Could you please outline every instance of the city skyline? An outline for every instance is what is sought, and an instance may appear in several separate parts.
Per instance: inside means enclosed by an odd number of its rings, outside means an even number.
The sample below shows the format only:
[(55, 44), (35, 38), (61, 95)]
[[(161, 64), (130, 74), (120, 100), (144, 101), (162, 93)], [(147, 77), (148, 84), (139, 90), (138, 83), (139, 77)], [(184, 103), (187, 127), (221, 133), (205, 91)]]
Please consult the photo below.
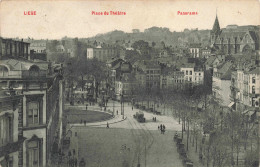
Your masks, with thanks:
[[(120, 2), (110, 1), (106, 2), (102, 1), (45, 1), (38, 2), (30, 1), (24, 1), (20, 2), (14, 1), (5, 1), (1, 2), (1, 10), (0, 15), (1, 19), (0, 26), (0, 36), (9, 38), (13, 38), (17, 37), (21, 38), (48, 39), (58, 39), (66, 36), (84, 38), (92, 37), (98, 34), (119, 30), (126, 32), (130, 32), (134, 29), (140, 29), (141, 32), (148, 28), (155, 26), (169, 28), (170, 31), (182, 31), (186, 28), (191, 29), (212, 29), (217, 12), (221, 28), (234, 24), (241, 25), (260, 25), (259, 12), (259, 2), (251, 0), (249, 1), (241, 0), (239, 1), (188, 1), (162, 1), (158, 2), (138, 1), (124, 1)], [(112, 11), (125, 12), (127, 15), (92, 15), (92, 11), (99, 12)], [(181, 15), (177, 12), (197, 12), (197, 15)], [(28, 11), (36, 11), (36, 15), (24, 15)]]

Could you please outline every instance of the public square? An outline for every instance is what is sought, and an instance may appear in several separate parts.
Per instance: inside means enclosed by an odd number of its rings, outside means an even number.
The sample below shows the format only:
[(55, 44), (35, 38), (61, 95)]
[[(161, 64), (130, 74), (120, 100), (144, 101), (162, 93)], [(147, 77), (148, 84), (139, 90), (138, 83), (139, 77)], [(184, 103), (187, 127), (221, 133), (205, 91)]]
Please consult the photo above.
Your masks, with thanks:
[[(124, 120), (121, 114), (120, 103), (115, 102), (114, 107), (115, 114), (113, 118), (106, 121), (101, 121), (94, 123), (81, 124), (79, 123), (71, 124), (72, 138), (70, 148), (70, 150), (76, 149), (78, 159), (84, 158), (86, 165), (91, 167), (102, 166), (110, 167), (119, 166), (137, 166), (138, 162), (143, 166), (156, 167), (160, 166), (165, 167), (172, 166), (177, 167), (182, 166), (182, 164), (174, 142), (173, 137), (176, 131), (181, 131), (181, 126), (173, 117), (161, 115), (155, 115), (144, 111), (144, 116), (146, 119), (146, 123), (139, 123), (133, 116), (139, 109), (134, 108), (126, 103), (124, 109)], [(165, 125), (166, 129), (165, 134), (161, 134), (161, 131), (157, 129), (160, 124)], [(107, 110), (113, 111), (113, 103), (109, 101)], [(99, 109), (97, 112), (103, 112), (97, 106), (89, 106), (88, 109)], [(74, 106), (85, 112), (86, 112), (84, 105)], [(156, 117), (156, 122), (151, 118)], [(118, 109), (118, 115), (115, 113)], [(107, 123), (109, 124), (109, 128), (107, 128)], [(69, 115), (73, 114), (72, 110)], [(74, 109), (78, 114), (78, 110)]]

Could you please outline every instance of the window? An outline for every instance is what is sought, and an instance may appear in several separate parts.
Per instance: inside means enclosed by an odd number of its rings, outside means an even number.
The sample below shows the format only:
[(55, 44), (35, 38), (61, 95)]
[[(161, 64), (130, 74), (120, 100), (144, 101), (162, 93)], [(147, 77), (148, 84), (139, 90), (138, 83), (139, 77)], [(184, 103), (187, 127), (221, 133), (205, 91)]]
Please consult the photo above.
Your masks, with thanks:
[(201, 76), (201, 73), (199, 73), (199, 76)]
[(255, 94), (255, 86), (252, 86), (252, 93)]
[(188, 75), (188, 70), (186, 70), (186, 75)]
[(190, 76), (189, 81), (192, 81), (192, 78)]
[(39, 167), (40, 165), (40, 141), (36, 140), (34, 140), (27, 143), (27, 166), (30, 167)]
[(28, 104), (28, 108), (27, 112), (28, 110), (27, 117), (27, 124), (30, 125), (35, 125), (39, 124), (39, 102), (31, 102)]
[(190, 75), (192, 75), (192, 71), (190, 71)]
[(8, 76), (8, 69), (4, 66), (0, 66), (0, 76)]
[(252, 77), (252, 83), (255, 83), (255, 77)]
[(12, 125), (12, 117), (10, 116), (5, 116), (5, 115), (0, 117), (0, 146), (3, 146), (10, 142), (12, 142), (12, 132), (13, 134), (12, 130), (13, 126)]

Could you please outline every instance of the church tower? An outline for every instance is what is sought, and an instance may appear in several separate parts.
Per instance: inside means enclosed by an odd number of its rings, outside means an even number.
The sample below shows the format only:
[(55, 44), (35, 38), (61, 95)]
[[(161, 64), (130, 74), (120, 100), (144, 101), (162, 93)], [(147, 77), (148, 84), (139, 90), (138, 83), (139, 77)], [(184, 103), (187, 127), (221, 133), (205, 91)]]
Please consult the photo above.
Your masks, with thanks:
[(220, 34), (221, 32), (218, 19), (217, 14), (216, 15), (216, 16), (214, 24), (212, 29), (210, 33), (211, 39), (211, 43), (212, 45), (216, 42), (215, 41)]

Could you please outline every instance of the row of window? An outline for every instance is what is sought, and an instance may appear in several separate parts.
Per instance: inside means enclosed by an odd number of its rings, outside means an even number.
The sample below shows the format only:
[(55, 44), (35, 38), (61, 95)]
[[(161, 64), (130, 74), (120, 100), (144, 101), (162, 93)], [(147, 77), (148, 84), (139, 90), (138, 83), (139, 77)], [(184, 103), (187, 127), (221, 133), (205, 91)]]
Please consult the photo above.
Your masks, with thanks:
[(149, 74), (160, 74), (160, 70), (147, 70), (146, 73)]
[(155, 76), (151, 75), (150, 78), (148, 74), (146, 77), (147, 80), (160, 80), (160, 76)]

